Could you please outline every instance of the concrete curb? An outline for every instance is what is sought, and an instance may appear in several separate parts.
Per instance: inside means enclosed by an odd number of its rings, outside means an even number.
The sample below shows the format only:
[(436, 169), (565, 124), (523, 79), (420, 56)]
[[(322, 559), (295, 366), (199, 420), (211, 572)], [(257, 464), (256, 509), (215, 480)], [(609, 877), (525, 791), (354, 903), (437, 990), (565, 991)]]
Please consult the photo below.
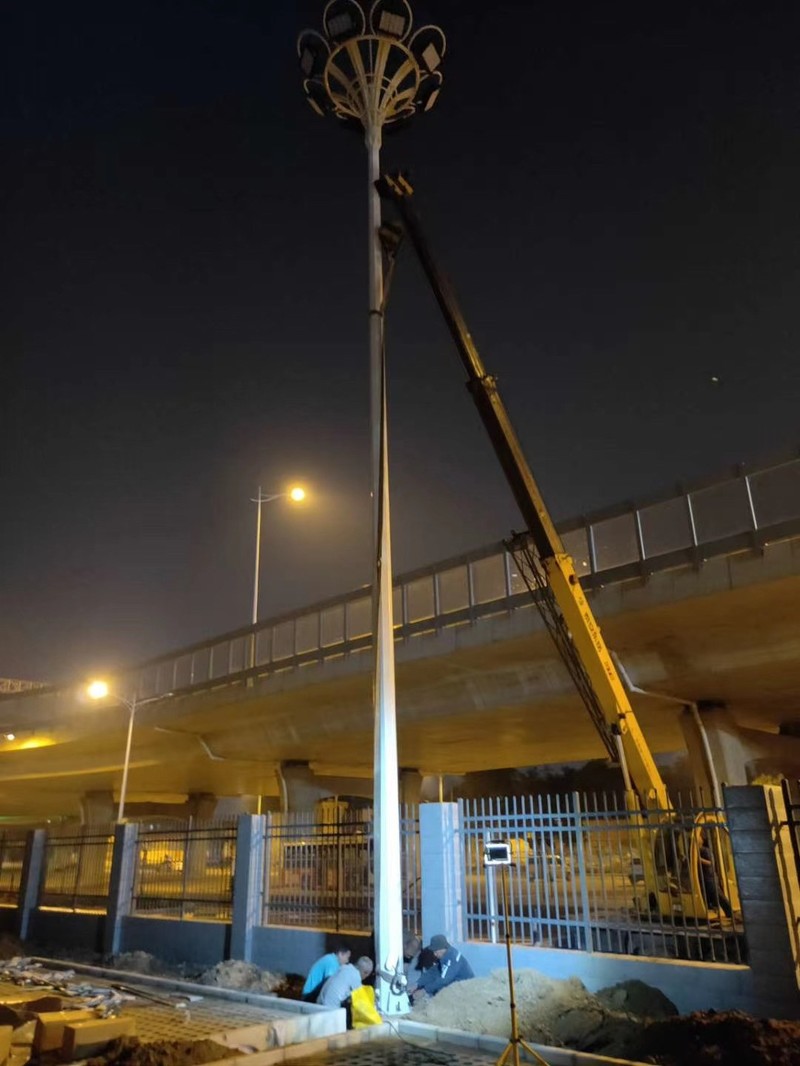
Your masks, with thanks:
[[(434, 1026), (423, 1023), (400, 1019), (396, 1026), (401, 1037), (418, 1037), (446, 1045), (488, 1052), (500, 1056), (509, 1042), (506, 1038)], [(648, 1066), (635, 1060), (620, 1059), (562, 1048), (536, 1044), (531, 1042), (531, 1047), (551, 1066), (615, 1066)], [(528, 1061), (528, 1056), (521, 1052), (522, 1056)]]

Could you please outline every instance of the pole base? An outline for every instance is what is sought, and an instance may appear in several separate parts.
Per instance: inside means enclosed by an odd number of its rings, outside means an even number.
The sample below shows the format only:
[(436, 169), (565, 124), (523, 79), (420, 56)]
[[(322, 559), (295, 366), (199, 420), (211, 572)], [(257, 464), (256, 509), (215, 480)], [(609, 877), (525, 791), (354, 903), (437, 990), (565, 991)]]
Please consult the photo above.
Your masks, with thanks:
[(525, 1040), (520, 1037), (516, 1037), (511, 1039), (501, 1055), (496, 1062), (495, 1066), (504, 1066), (509, 1060), (513, 1062), (513, 1066), (520, 1066), (520, 1047), (536, 1062), (544, 1066), (549, 1066), (546, 1060), (528, 1044)]

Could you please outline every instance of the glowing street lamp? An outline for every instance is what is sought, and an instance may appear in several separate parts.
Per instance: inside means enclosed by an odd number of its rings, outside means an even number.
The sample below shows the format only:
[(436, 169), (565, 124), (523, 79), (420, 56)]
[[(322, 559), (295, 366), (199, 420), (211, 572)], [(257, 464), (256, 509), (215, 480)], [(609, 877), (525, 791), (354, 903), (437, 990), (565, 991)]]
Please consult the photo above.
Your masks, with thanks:
[(98, 679), (92, 681), (87, 687), (86, 692), (90, 699), (97, 700), (108, 698), (128, 708), (129, 718), (125, 753), (117, 816), (117, 823), (123, 823), (128, 781), (134, 723), (137, 707), (139, 702), (135, 691), (131, 699), (111, 691), (107, 682)]
[[(317, 114), (333, 116), (343, 124), (361, 131), (367, 148), (369, 281), (370, 405), (373, 511), (373, 633), (375, 661), (374, 700), (375, 739), (374, 744), (375, 883), (377, 971), (402, 970), (402, 904), (392, 591), (392, 574), (383, 318), (386, 294), (383, 273), (380, 199), (375, 186), (380, 173), (380, 152), (383, 128), (404, 124), (418, 112), (431, 110), (443, 84), (440, 68), (447, 44), (440, 28), (429, 24), (415, 30), (412, 9), (406, 0), (329, 0), (322, 13), (323, 33), (307, 29), (299, 35), (297, 50), (307, 101)], [(386, 1015), (408, 1011), (406, 993), (398, 994), (399, 982), (383, 979), (378, 982), (379, 1006)]]
[[(255, 548), (255, 564), (252, 605), (252, 624), (256, 626), (258, 619), (258, 610), (260, 575), (262, 512), (262, 505), (281, 499), (288, 499), (295, 503), (303, 502), (307, 495), (305, 490), (300, 486), (295, 486), (287, 491), (281, 493), (265, 494), (259, 485), (257, 496), (250, 501), (257, 504), (257, 514)], [(255, 634), (253, 634), (252, 649), (254, 666), (255, 640)]]

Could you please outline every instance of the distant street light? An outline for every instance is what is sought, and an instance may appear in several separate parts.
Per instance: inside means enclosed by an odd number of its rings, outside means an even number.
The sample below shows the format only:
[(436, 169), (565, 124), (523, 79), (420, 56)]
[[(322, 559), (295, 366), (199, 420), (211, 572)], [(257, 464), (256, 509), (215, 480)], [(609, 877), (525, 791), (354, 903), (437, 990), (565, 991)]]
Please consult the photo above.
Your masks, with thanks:
[[(262, 505), (280, 499), (289, 499), (296, 504), (306, 499), (306, 492), (302, 487), (296, 486), (287, 491), (281, 493), (265, 494), (259, 485), (257, 496), (250, 501), (257, 504), (257, 514), (255, 548), (255, 564), (252, 605), (252, 624), (256, 626), (258, 619), (258, 612), (260, 573), (262, 511)], [(253, 640), (253, 664), (254, 666), (255, 634)]]
[(135, 691), (131, 699), (111, 691), (107, 683), (102, 680), (94, 680), (87, 686), (86, 693), (93, 701), (108, 698), (127, 707), (129, 711), (129, 717), (127, 737), (119, 802), (117, 816), (117, 823), (121, 824), (124, 819), (124, 814), (128, 780), (134, 722), (137, 708), (139, 702)]
[[(429, 24), (414, 30), (412, 9), (406, 0), (328, 0), (322, 15), (322, 33), (307, 29), (299, 35), (297, 50), (307, 101), (318, 115), (331, 114), (345, 126), (361, 130), (367, 150), (369, 281), (370, 389), (374, 572), (373, 587), (373, 625), (375, 654), (374, 703), (375, 729), (374, 757), (375, 877), (376, 936), (379, 974), (386, 969), (402, 973), (402, 908), (397, 740), (396, 725), (391, 543), (383, 315), (386, 303), (381, 236), (381, 206), (375, 185), (380, 173), (380, 152), (384, 127), (397, 127), (435, 104), (443, 81), (440, 66), (447, 46), (441, 28)], [(406, 1012), (408, 1000), (395, 981), (383, 979), (377, 983), (380, 1008), (386, 1014)]]

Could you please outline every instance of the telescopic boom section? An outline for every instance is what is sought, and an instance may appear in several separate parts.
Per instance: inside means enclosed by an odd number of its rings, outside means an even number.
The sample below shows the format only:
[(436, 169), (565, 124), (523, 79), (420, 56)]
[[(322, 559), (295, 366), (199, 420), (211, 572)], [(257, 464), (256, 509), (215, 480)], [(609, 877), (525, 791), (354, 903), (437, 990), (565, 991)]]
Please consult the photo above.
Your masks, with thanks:
[(574, 568), (551, 519), (492, 376), (487, 373), (465, 321), (452, 286), (436, 264), (411, 201), (413, 189), (405, 175), (383, 175), (376, 185), (381, 196), (394, 204), (430, 284), (468, 376), (467, 385), (528, 530), (534, 551), (520, 538), (510, 545), (548, 628), (611, 757), (620, 761), (627, 789), (635, 789), (644, 807), (667, 811), (670, 807), (665, 785), (656, 766)]

